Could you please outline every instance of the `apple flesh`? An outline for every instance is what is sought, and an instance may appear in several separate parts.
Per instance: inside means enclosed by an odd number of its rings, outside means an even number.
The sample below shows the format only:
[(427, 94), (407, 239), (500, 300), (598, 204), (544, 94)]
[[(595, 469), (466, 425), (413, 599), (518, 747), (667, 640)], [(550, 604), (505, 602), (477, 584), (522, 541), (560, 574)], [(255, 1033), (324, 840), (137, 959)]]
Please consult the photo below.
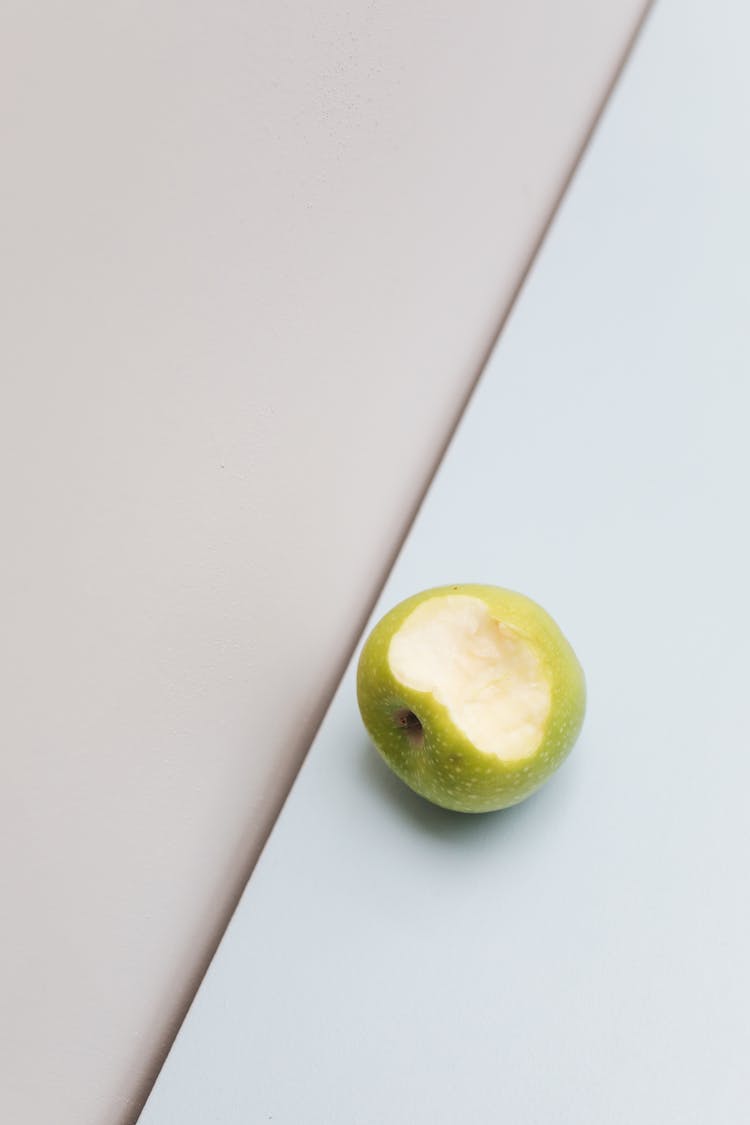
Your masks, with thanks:
[(394, 607), (372, 630), (360, 654), (357, 676), (358, 703), (366, 727), (385, 762), (412, 789), (435, 804), (458, 811), (474, 813), (504, 808), (522, 801), (542, 785), (571, 751), (581, 727), (585, 710), (585, 677), (574, 652), (553, 619), (529, 597), (497, 587), (471, 584), (425, 590)]

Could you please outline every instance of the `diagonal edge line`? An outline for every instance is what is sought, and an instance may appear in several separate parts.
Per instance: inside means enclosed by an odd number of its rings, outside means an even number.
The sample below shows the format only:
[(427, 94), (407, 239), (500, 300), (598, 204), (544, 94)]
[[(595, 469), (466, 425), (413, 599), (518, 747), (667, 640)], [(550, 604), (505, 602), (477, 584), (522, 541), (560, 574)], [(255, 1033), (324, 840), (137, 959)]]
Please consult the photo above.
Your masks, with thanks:
[(331, 680), (333, 686), (328, 689), (313, 721), (311, 735), (305, 738), (306, 749), (296, 756), (283, 790), (283, 796), (268, 818), (261, 842), (250, 857), (235, 885), (230, 905), (219, 920), (214, 937), (194, 977), (184, 990), (186, 997), (164, 1038), (166, 1045), (130, 1103), (137, 1108), (122, 1119), (121, 1125), (136, 1125), (151, 1094), (242, 898), (245, 890), (277, 824), (292, 789), (313, 745), (370, 618), (414, 525), (435, 478), (454, 440), (491, 356), (515, 308), (563, 203), (595, 135), (628, 62), (641, 36), (657, 0), (648, 0), (626, 42), (614, 71), (532, 249), (506, 308), (469, 384), (408, 516), (406, 522), (358, 621), (353, 640), (334, 670)]

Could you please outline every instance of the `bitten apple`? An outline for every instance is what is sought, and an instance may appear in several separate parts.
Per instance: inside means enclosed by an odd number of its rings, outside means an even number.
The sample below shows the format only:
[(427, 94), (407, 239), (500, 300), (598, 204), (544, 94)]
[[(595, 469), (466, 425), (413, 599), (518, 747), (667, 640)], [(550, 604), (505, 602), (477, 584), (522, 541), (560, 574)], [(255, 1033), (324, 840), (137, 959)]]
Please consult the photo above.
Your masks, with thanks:
[(586, 693), (584, 675), (575, 653), (552, 618), (537, 604), (521, 594), (497, 587), (471, 584), (428, 589), (404, 601), (388, 612), (372, 630), (361, 652), (357, 677), (358, 703), (366, 727), (385, 762), (412, 789), (437, 805), (470, 814), (516, 805), (537, 790), (561, 764), (574, 745), (584, 718)]

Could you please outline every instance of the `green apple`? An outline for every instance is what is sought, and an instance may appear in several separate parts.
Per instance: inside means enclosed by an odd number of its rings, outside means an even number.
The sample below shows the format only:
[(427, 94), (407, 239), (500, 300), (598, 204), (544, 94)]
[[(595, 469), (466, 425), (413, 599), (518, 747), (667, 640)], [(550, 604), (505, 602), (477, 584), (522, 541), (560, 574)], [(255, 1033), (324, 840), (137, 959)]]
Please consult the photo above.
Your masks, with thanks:
[(435, 804), (458, 811), (476, 813), (507, 807), (528, 798), (559, 766), (572, 748), (583, 723), (586, 696), (584, 674), (574, 652), (553, 619), (537, 604), (521, 594), (493, 586), (471, 584), (433, 588), (410, 597), (388, 612), (373, 629), (362, 648), (357, 675), (357, 697), (365, 726), (386, 763), (412, 789)]

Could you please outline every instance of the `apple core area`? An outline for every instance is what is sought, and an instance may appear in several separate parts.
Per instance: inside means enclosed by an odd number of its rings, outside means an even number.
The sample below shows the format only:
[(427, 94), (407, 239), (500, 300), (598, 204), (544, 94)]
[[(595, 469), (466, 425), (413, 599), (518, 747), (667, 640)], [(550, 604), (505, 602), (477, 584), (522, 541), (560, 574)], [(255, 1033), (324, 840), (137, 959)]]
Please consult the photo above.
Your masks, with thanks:
[(541, 744), (551, 704), (551, 687), (544, 668), (531, 644), (520, 632), (496, 619), (482, 599), (464, 594), (432, 597), (413, 610), (390, 641), (388, 659), (392, 673), (401, 684), (415, 691), (429, 693), (447, 709), (451, 721), (476, 748), (508, 761), (517, 761), (532, 756)]

